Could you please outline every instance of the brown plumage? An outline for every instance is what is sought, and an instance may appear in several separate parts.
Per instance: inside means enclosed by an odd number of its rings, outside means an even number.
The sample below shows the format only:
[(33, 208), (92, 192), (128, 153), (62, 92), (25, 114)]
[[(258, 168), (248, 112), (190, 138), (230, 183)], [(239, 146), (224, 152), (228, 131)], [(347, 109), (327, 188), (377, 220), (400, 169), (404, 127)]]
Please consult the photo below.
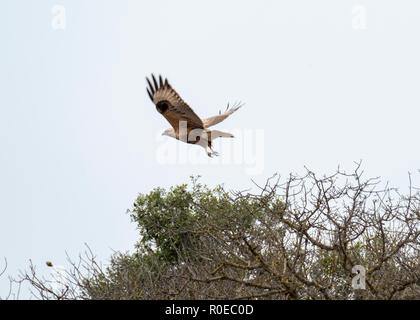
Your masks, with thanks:
[[(150, 98), (155, 105), (158, 112), (162, 114), (173, 127), (164, 131), (163, 135), (167, 135), (187, 143), (199, 145), (206, 149), (207, 155), (211, 157), (218, 154), (212, 148), (212, 140), (221, 137), (233, 137), (232, 134), (223, 132), (216, 130), (209, 130), (208, 128), (222, 121), (234, 112), (238, 110), (241, 106), (240, 104), (229, 110), (229, 104), (224, 114), (219, 113), (219, 115), (202, 120), (183, 100), (171, 86), (166, 78), (164, 81), (160, 75), (158, 81), (152, 73), (152, 81), (146, 78), (148, 85), (147, 92)], [(207, 148), (210, 148), (211, 152), (207, 152)]]

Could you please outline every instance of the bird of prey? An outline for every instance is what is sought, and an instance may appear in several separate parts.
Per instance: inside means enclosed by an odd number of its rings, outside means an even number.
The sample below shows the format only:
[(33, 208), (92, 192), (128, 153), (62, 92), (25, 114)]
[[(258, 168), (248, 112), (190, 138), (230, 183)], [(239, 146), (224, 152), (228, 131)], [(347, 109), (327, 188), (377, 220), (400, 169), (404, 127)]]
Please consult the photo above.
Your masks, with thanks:
[(219, 154), (212, 149), (212, 141), (220, 137), (225, 137), (234, 138), (232, 134), (216, 130), (210, 130), (209, 128), (219, 123), (236, 111), (243, 105), (239, 103), (229, 109), (229, 103), (224, 113), (220, 111), (218, 115), (205, 119), (201, 119), (183, 100), (167, 81), (166, 77), (164, 81), (160, 75), (158, 81), (152, 73), (150, 81), (146, 76), (148, 85), (147, 92), (150, 98), (155, 105), (158, 112), (163, 115), (172, 127), (164, 131), (162, 135), (166, 135), (186, 143), (199, 145), (203, 147), (210, 158)]

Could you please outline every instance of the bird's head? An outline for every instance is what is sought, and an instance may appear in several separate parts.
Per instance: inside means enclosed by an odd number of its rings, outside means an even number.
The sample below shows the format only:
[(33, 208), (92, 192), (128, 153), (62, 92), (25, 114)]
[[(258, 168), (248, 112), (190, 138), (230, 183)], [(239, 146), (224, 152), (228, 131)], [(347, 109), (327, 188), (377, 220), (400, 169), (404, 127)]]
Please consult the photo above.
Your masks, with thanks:
[(176, 136), (175, 132), (173, 128), (169, 128), (165, 130), (162, 134), (162, 136), (169, 136), (175, 138), (176, 138)]

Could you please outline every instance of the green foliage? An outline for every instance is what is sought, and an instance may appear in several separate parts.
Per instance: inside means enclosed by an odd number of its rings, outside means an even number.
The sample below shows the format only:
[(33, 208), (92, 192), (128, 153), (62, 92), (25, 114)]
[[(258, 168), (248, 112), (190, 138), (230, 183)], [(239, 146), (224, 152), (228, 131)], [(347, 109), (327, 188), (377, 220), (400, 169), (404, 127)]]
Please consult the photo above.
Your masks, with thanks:
[[(361, 220), (354, 214), (356, 221), (340, 225), (340, 214), (332, 215), (329, 208), (323, 210), (320, 205), (325, 199), (325, 194), (317, 194), (315, 210), (299, 207), (299, 201), (286, 205), (274, 189), (266, 188), (258, 195), (229, 192), (221, 185), (211, 188), (199, 183), (197, 178), (192, 178), (191, 185), (183, 184), (167, 189), (157, 188), (146, 194), (139, 194), (131, 209), (127, 211), (139, 230), (139, 239), (132, 254), (115, 254), (106, 269), (84, 279), (84, 298), (103, 299), (163, 299), (240, 298), (311, 299), (392, 297), (397, 290), (404, 291), (406, 287), (398, 283), (409, 283), (411, 287), (405, 291), (416, 297), (414, 282), (418, 265), (412, 258), (414, 251), (393, 250), (395, 254), (407, 254), (405, 261), (410, 261), (410, 273), (401, 273), (398, 260), (388, 258), (383, 252), (390, 252), (397, 241), (386, 242), (390, 236), (380, 232), (383, 227), (380, 220), (375, 220), (376, 212), (371, 213), (373, 224), (367, 219), (365, 209), (358, 214), (368, 221), (366, 227), (360, 228)], [(369, 291), (354, 292), (352, 285), (352, 269), (353, 265), (362, 265), (371, 270)], [(390, 282), (384, 274), (397, 280), (394, 291), (390, 290)], [(370, 228), (377, 232), (363, 233)]]
[(186, 184), (173, 187), (168, 191), (158, 187), (146, 195), (140, 194), (134, 204), (134, 209), (129, 211), (133, 221), (137, 223), (141, 239), (136, 245), (140, 252), (145, 252), (156, 255), (163, 263), (173, 263), (177, 261), (181, 253), (188, 254), (188, 246), (198, 245), (202, 238), (200, 235), (207, 233), (216, 229), (220, 231), (226, 230), (232, 226), (232, 221), (238, 221), (237, 229), (250, 228), (257, 216), (254, 212), (259, 209), (255, 200), (243, 198), (235, 202), (221, 185), (211, 189), (197, 182), (197, 179), (192, 178), (192, 186), (190, 190)]

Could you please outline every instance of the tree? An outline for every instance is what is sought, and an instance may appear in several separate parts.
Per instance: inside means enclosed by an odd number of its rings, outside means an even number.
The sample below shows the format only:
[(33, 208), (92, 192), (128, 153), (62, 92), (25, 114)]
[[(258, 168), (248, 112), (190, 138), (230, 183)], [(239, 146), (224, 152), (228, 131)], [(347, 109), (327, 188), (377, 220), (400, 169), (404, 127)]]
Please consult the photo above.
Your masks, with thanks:
[[(380, 188), (380, 179), (363, 179), (359, 163), (350, 175), (339, 169), (330, 176), (318, 177), (308, 169), (304, 176), (290, 175), (283, 183), (278, 176), (273, 176), (262, 186), (256, 185), (258, 192), (229, 192), (222, 186), (211, 189), (200, 183), (198, 178), (192, 178), (190, 186), (184, 184), (166, 190), (159, 187), (146, 195), (140, 194), (128, 212), (133, 222), (137, 224), (140, 238), (133, 253), (114, 253), (107, 267), (101, 267), (90, 250), (72, 266), (60, 291), (55, 293), (44, 280), (38, 279), (33, 266), (17, 281), (29, 281), (40, 298), (73, 299), (314, 299), (420, 299), (420, 191), (410, 185), (408, 196), (388, 187)], [(354, 279), (359, 279), (357, 287)]]

